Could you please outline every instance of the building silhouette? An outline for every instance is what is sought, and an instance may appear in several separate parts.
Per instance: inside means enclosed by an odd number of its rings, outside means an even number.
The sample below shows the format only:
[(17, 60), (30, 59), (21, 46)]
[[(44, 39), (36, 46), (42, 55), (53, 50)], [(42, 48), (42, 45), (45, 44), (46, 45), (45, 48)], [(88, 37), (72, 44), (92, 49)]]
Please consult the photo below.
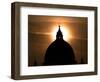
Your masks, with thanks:
[(83, 58), (81, 58), (80, 64), (85, 64)]
[(36, 66), (37, 66), (37, 64), (36, 60), (35, 60), (33, 65)]
[(58, 31), (56, 35), (56, 40), (50, 44), (50, 45), (47, 49), (45, 55), (44, 61), (44, 65), (65, 65), (76, 64), (77, 62), (76, 63), (74, 52), (71, 46), (70, 45), (70, 44), (63, 40), (63, 35), (60, 29), (60, 25)]

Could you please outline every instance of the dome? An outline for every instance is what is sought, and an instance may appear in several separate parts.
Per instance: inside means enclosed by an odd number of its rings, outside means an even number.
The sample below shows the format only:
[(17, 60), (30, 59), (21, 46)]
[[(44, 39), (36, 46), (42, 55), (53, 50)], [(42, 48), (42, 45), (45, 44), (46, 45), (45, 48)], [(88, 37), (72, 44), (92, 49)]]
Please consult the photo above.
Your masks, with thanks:
[(60, 25), (56, 36), (56, 40), (50, 44), (50, 45), (47, 49), (45, 55), (44, 61), (44, 65), (63, 65), (76, 64), (74, 52), (72, 48), (69, 43), (63, 40), (63, 36), (61, 30), (60, 29)]

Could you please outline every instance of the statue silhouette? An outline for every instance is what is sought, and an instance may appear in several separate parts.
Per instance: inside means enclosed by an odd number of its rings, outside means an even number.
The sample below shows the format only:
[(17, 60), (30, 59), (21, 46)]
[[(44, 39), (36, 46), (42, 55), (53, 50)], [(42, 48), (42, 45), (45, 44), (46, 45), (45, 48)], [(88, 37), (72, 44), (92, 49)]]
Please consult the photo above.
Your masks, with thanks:
[(60, 25), (58, 31), (56, 35), (56, 40), (52, 43), (51, 44), (47, 49), (44, 60), (44, 65), (65, 65), (74, 64), (78, 63), (75, 61), (75, 57), (74, 52), (71, 46), (70, 47), (70, 43), (69, 45), (66, 41), (63, 40), (63, 36), (61, 30), (60, 29)]

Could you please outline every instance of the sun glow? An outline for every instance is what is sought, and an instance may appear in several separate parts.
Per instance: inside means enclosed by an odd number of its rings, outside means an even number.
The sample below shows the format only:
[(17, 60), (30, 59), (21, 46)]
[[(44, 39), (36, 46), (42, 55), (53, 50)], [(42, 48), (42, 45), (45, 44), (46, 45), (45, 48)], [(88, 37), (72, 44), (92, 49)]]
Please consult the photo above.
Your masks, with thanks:
[[(61, 26), (60, 28), (63, 35), (63, 39), (67, 41), (69, 41), (70, 37), (70, 33), (68, 29), (66, 28), (68, 27), (63, 27)], [(54, 27), (52, 34), (52, 40), (56, 40), (56, 35), (58, 31), (59, 27)]]

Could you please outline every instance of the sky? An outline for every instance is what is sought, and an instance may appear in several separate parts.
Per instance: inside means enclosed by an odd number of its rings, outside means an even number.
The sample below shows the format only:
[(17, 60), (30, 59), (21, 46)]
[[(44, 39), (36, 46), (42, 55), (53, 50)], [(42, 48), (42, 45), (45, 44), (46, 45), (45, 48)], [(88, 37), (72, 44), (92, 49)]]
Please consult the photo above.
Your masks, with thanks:
[(89, 20), (85, 17), (70, 17), (64, 16), (66, 17), (62, 16), (48, 16), (32, 15), (28, 15), (28, 66), (33, 66), (35, 62), (38, 66), (41, 66), (44, 61), (44, 57), (47, 49), (48, 47), (56, 38), (55, 38), (57, 30), (58, 30), (58, 26), (60, 25), (61, 26), (61, 30), (64, 36), (64, 40), (68, 42), (72, 47), (74, 51), (75, 55), (75, 58), (79, 64), (80, 61), (82, 57), (85, 64), (86, 62), (87, 64), (87, 55), (88, 57), (87, 50), (87, 37), (88, 39), (87, 35), (88, 33), (87, 26), (87, 20)]

